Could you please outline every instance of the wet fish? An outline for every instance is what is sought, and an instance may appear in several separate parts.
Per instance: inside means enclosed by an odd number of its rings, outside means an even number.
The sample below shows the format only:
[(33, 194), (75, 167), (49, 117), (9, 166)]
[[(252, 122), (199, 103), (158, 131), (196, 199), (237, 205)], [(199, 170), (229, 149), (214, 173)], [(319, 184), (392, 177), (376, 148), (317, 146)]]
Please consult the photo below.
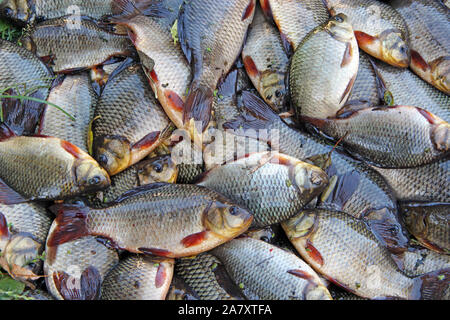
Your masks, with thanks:
[(430, 112), (448, 122), (450, 121), (450, 97), (424, 82), (408, 69), (401, 69), (393, 67), (380, 61), (374, 61), (376, 70), (378, 74), (378, 79), (383, 82), (384, 87), (391, 92), (395, 105), (411, 105), (420, 107)]
[[(351, 25), (344, 14), (338, 14), (327, 22), (317, 27), (306, 36), (299, 45), (292, 58), (291, 64), (289, 85), (291, 100), (291, 104), (295, 111), (298, 119), (302, 116), (306, 116), (323, 119), (334, 115), (346, 102), (356, 79), (359, 63), (359, 52), (357, 42)], [(311, 78), (311, 74), (316, 75)]]
[(107, 170), (110, 175), (114, 175), (143, 159), (162, 142), (162, 138), (170, 123), (168, 118), (149, 88), (147, 79), (144, 72), (139, 64), (131, 64), (109, 80), (99, 100), (95, 111), (93, 129), (93, 144), (94, 158)]
[(439, 1), (428, 1), (424, 0), (406, 1), (391, 1), (391, 4), (404, 19), (408, 28), (410, 35), (411, 59), (410, 68), (423, 79), (448, 95), (450, 95), (450, 41), (448, 35), (450, 31), (449, 9)]
[(401, 201), (419, 201), (450, 202), (450, 160), (444, 159), (437, 162), (415, 168), (395, 169), (379, 168), (372, 166), (386, 181), (397, 199)]
[(258, 7), (255, 14), (254, 19), (250, 27), (247, 39), (242, 52), (242, 57), (245, 68), (253, 83), (264, 100), (276, 111), (281, 111), (284, 107), (287, 97), (287, 89), (285, 84), (285, 80), (289, 67), (289, 60), (283, 48), (283, 45), (278, 30), (266, 20), (262, 12)]
[(168, 292), (172, 279), (174, 267), (174, 259), (160, 258), (146, 256), (132, 255), (119, 262), (119, 264), (111, 270), (105, 278), (102, 284), (101, 295), (101, 300), (164, 300)]
[(183, 279), (176, 275), (174, 275), (170, 286), (169, 291), (166, 296), (166, 300), (199, 300), (198, 294), (186, 283)]
[(55, 300), (52, 295), (47, 292), (42, 290), (37, 289), (35, 290), (31, 290), (24, 292), (24, 297), (25, 295), (27, 297), (28, 298), (23, 300)]
[(55, 72), (69, 73), (74, 71), (91, 68), (97, 65), (102, 64), (114, 57), (121, 57), (130, 56), (132, 53), (130, 40), (125, 36), (114, 34), (99, 27), (96, 22), (86, 18), (74, 22), (70, 17), (63, 17), (42, 22), (38, 24), (20, 39), (21, 43), (28, 49), (35, 53), (43, 60), (49, 64)]
[[(53, 79), (53, 76), (49, 69), (33, 54), (24, 48), (8, 41), (0, 39), (0, 95), (6, 95), (15, 96), (19, 94), (43, 100), (47, 99)], [(37, 125), (41, 116), (44, 106), (33, 101), (24, 100), (8, 99), (1, 98), (0, 102), (4, 122), (16, 133), (20, 135), (27, 135), (34, 134)]]
[(306, 121), (312, 124), (326, 135), (333, 137), (336, 141), (340, 140), (345, 149), (357, 157), (382, 167), (397, 168), (415, 167), (433, 162), (449, 154), (450, 142), (450, 124), (423, 109), (409, 106), (378, 106), (345, 112), (335, 118), (323, 119), (315, 119), (307, 118)]
[(250, 210), (254, 216), (252, 227), (261, 228), (286, 220), (296, 214), (308, 203), (322, 192), (328, 184), (328, 177), (321, 169), (286, 155), (273, 152), (264, 152), (262, 153), (254, 153), (236, 161), (221, 165), (205, 173), (197, 184), (219, 192), (236, 203)]
[(401, 205), (402, 215), (406, 226), (411, 233), (424, 246), (436, 252), (450, 254), (450, 204), (438, 203), (409, 203)]
[(244, 91), (243, 96), (247, 113), (234, 121), (223, 126), (229, 129), (236, 129), (235, 134), (248, 135), (255, 138), (255, 130), (268, 130), (268, 135), (263, 131), (257, 136), (259, 140), (269, 142), (274, 150), (315, 165), (319, 167), (327, 173), (330, 183), (319, 199), (318, 206), (345, 212), (357, 218), (364, 217), (389, 248), (395, 251), (404, 250), (408, 240), (398, 217), (396, 201), (391, 190), (382, 177), (365, 164), (355, 160), (336, 150), (322, 139), (294, 129), (290, 127), (264, 103), (261, 99), (250, 93)]
[[(119, 261), (117, 252), (108, 248), (91, 236), (87, 236), (60, 245), (56, 248), (47, 245), (44, 265), (45, 281), (48, 290), (56, 299), (63, 300), (94, 300), (98, 299), (100, 294), (101, 284), (106, 275)], [(54, 222), (50, 230), (49, 237), (55, 232), (56, 222)]]
[(256, 0), (232, 0), (220, 3), (212, 0), (184, 2), (178, 21), (178, 34), (181, 46), (188, 62), (192, 64), (192, 70), (193, 78), (186, 101), (183, 116), (184, 123), (190, 123), (192, 120), (202, 122), (202, 129), (197, 132), (203, 132), (207, 127), (210, 121), (214, 93), (220, 80), (224, 78), (231, 68), (241, 52), (247, 30), (253, 19), (256, 4)]
[(89, 126), (93, 118), (95, 106), (98, 98), (93, 89), (87, 73), (76, 75), (68, 75), (55, 87), (53, 87), (47, 101), (52, 103), (62, 108), (75, 118), (75, 122), (59, 110), (51, 106), (47, 106), (40, 123), (39, 134), (56, 137), (74, 144), (84, 151), (88, 153), (88, 132)]
[(0, 266), (10, 274), (14, 278), (20, 280), (33, 287), (30, 281), (39, 279), (42, 274), (42, 262), (40, 256), (44, 250), (45, 241), (52, 221), (50, 217), (46, 212), (45, 208), (39, 205), (32, 203), (9, 205), (11, 206), (0, 204)]
[(191, 258), (184, 258), (177, 260), (175, 267), (175, 274), (184, 280), (198, 295), (200, 300), (244, 300), (246, 299), (238, 285), (233, 282), (230, 277), (221, 261), (211, 254), (209, 253), (204, 253)]
[(160, 182), (175, 183), (177, 179), (178, 169), (174, 162), (171, 160), (170, 155), (147, 159), (138, 163), (111, 178), (111, 186), (107, 189), (96, 194), (93, 198), (89, 199), (89, 205), (96, 207), (107, 207), (109, 203), (116, 199), (126, 192), (131, 190), (137, 187), (153, 183)]
[(410, 60), (409, 36), (408, 28), (405, 21), (399, 13), (389, 5), (376, 0), (323, 0), (332, 16), (342, 13), (349, 18), (349, 22), (353, 27), (360, 48), (367, 53), (396, 67), (404, 68), (408, 67)]
[(0, 152), (1, 156), (0, 161), (0, 203), (13, 204), (34, 200), (59, 200), (104, 189), (110, 185), (109, 175), (87, 154), (69, 142), (51, 137), (22, 137), (16, 136), (3, 124), (0, 129)]
[(115, 63), (103, 65), (102, 65), (91, 68), (89, 72), (92, 86), (97, 95), (100, 96), (109, 78), (117, 68), (124, 64), (122, 63), (124, 62), (119, 62)]
[(247, 230), (252, 221), (252, 215), (225, 199), (221, 195), (202, 187), (191, 185), (181, 185), (162, 183), (157, 183), (137, 188), (126, 193), (105, 209), (94, 209), (81, 205), (55, 205), (52, 210), (59, 213), (56, 222), (58, 226), (55, 232), (47, 242), (47, 247), (55, 247), (63, 243), (88, 235), (96, 235), (110, 240), (111, 246), (136, 253), (152, 254), (167, 257), (179, 257), (195, 255), (213, 248), (239, 235)]
[(130, 37), (140, 56), (143, 67), (146, 74), (150, 81), (150, 85), (161, 105), (172, 122), (180, 129), (187, 129), (190, 133), (189, 127), (183, 122), (184, 103), (188, 94), (188, 90), (191, 80), (191, 69), (181, 49), (179, 44), (175, 44), (170, 32), (168, 31), (166, 26), (157, 19), (145, 16), (136, 10), (131, 10), (127, 5), (128, 1), (116, 1), (117, 5), (121, 8), (123, 12), (122, 16), (111, 20), (118, 25), (125, 26), (128, 30)]
[(379, 298), (418, 299), (441, 299), (444, 292), (449, 284), (450, 268), (441, 270), (415, 278), (410, 278), (400, 271), (388, 252), (378, 241), (364, 222), (343, 213), (323, 210), (318, 211), (308, 210), (281, 224), (289, 238), (303, 258), (316, 270), (324, 275), (334, 283), (359, 296), (370, 299)]
[(404, 272), (409, 276), (413, 277), (418, 276), (431, 272), (450, 267), (450, 255), (444, 254), (440, 254), (426, 248), (420, 247), (410, 247), (404, 254), (404, 261), (405, 265)]
[(212, 253), (221, 260), (233, 280), (241, 286), (246, 297), (251, 300), (332, 300), (331, 295), (312, 268), (295, 255), (262, 241), (244, 237), (233, 240), (213, 250)]
[[(288, 54), (292, 51), (296, 50), (300, 43), (307, 35), (311, 31), (316, 27), (324, 23), (329, 19), (329, 15), (321, 0), (260, 0), (261, 6), (267, 17), (272, 18), (278, 27), (282, 38), (285, 49)], [(300, 19), (297, 17), (303, 17)]]

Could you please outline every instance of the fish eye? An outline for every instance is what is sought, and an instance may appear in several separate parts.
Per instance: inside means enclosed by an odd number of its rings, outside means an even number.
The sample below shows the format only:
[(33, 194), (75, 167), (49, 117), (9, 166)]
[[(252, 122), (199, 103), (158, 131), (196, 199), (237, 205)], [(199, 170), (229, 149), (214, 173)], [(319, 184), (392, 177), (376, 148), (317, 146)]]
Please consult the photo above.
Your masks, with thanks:
[(103, 154), (98, 157), (98, 162), (103, 165), (107, 165), (108, 161), (108, 158)]
[(101, 178), (98, 176), (94, 176), (93, 178), (89, 179), (88, 183), (91, 185), (96, 185), (100, 183), (101, 182)]
[(239, 212), (238, 208), (234, 207), (232, 207), (229, 209), (229, 213), (234, 216), (238, 215), (239, 213)]
[(160, 164), (158, 163), (154, 165), (154, 169), (157, 173), (161, 173), (163, 170), (163, 166)]
[(400, 47), (400, 51), (402, 54), (406, 53), (406, 48), (403, 46)]
[(263, 236), (262, 235), (261, 240), (265, 242), (269, 242), (269, 238), (267, 236)]
[(340, 16), (335, 16), (334, 19), (336, 21), (341, 23), (345, 20)]
[(278, 99), (282, 94), (280, 90), (276, 90), (275, 93), (275, 95)]
[(13, 15), (13, 11), (10, 7), (6, 7), (2, 10), (2, 14), (6, 17), (12, 17)]

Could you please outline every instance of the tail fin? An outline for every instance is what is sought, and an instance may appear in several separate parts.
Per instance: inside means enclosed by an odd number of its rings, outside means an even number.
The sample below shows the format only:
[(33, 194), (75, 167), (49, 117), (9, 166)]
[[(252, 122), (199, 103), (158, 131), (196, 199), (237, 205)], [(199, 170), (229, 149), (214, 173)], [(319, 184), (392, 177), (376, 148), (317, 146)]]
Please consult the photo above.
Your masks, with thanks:
[(195, 121), (199, 121), (202, 123), (201, 132), (204, 132), (208, 125), (211, 119), (211, 115), (214, 92), (211, 88), (204, 87), (193, 83), (189, 94), (186, 101), (184, 110), (183, 119), (184, 124), (189, 123), (192, 119)]
[(75, 277), (70, 275), (63, 271), (54, 272), (52, 276), (56, 288), (63, 298), (65, 300), (94, 300), (98, 299), (100, 293), (102, 278), (98, 270), (94, 267), (90, 266), (82, 272), (80, 279), (76, 279)]
[(16, 135), (9, 127), (6, 123), (1, 123), (0, 126), (0, 142), (8, 139), (12, 137), (16, 136)]
[(137, 15), (143, 15), (153, 17), (161, 17), (168, 13), (168, 10), (164, 8), (163, 3), (159, 0), (113, 0), (111, 6), (113, 15), (116, 16), (111, 19), (114, 20), (118, 18), (125, 19), (125, 18), (130, 19)]
[(218, 88), (218, 93), (220, 99), (220, 96), (229, 97), (234, 97), (236, 94), (237, 90), (238, 70), (236, 69), (232, 69), (222, 83), (220, 85)]
[(57, 225), (49, 237), (47, 244), (48, 247), (56, 247), (61, 244), (81, 238), (89, 235), (89, 232), (87, 222), (87, 216), (89, 212), (89, 208), (81, 204), (58, 204), (50, 207), (50, 210), (57, 215), (56, 220)]
[(413, 289), (409, 298), (417, 300), (444, 300), (449, 298), (445, 296), (450, 293), (450, 268), (447, 268), (435, 271), (423, 275), (419, 277), (415, 278), (415, 283)]

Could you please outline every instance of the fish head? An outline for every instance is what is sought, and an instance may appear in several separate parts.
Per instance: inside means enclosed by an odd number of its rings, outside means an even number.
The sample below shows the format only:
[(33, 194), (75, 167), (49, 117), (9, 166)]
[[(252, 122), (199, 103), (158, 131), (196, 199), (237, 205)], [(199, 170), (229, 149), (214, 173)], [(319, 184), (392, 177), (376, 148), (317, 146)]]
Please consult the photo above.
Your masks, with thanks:
[(285, 84), (285, 75), (281, 73), (268, 71), (263, 73), (261, 77), (263, 92), (264, 97), (269, 101), (271, 105), (275, 106), (277, 109), (281, 109), (284, 106), (287, 95), (287, 92)]
[(380, 35), (381, 47), (381, 59), (386, 62), (394, 66), (404, 68), (408, 67), (410, 63), (411, 57), (409, 46), (407, 42), (400, 31), (393, 29), (383, 31)]
[(130, 142), (126, 139), (121, 137), (109, 136), (104, 136), (98, 138), (94, 140), (94, 148), (95, 158), (98, 162), (111, 176), (116, 174), (126, 169), (130, 165), (131, 161), (131, 146)]
[(144, 185), (158, 182), (175, 183), (177, 179), (178, 175), (178, 168), (172, 160), (170, 155), (165, 155), (167, 156), (162, 156), (153, 158), (142, 162), (137, 165), (137, 170), (140, 186)]
[(317, 214), (312, 211), (302, 211), (297, 215), (283, 222), (282, 221), (282, 226), (287, 235), (290, 240), (309, 237), (314, 231), (317, 224)]
[(247, 230), (253, 220), (253, 216), (246, 210), (240, 207), (222, 202), (216, 201), (206, 210), (204, 217), (204, 225), (211, 231), (226, 238), (233, 238)]
[(14, 21), (23, 23), (29, 21), (31, 17), (32, 13), (31, 12), (31, 8), (29, 4), (29, 0), (4, 0), (0, 2), (0, 17), (6, 18)]
[(323, 191), (328, 184), (329, 180), (327, 174), (320, 168), (310, 164), (302, 162), (300, 162), (294, 166), (293, 171), (293, 184), (298, 187), (299, 191), (302, 193), (309, 192), (312, 194), (316, 195)]
[(433, 84), (440, 90), (450, 95), (450, 56), (439, 58), (431, 63)]
[(402, 209), (402, 215), (406, 225), (412, 234), (417, 235), (425, 235), (427, 231), (427, 227), (426, 216), (420, 207), (408, 207)]
[(103, 190), (110, 186), (111, 182), (110, 178), (107, 172), (102, 168), (94, 160), (87, 159), (79, 163), (78, 163), (75, 170), (76, 182), (79, 187), (83, 193), (88, 193)]
[(21, 233), (17, 233), (12, 236), (7, 246), (4, 251), (2, 256), (4, 257), (7, 264), (10, 270), (24, 268), (30, 271), (37, 271), (42, 265), (42, 261), (38, 258), (40, 253), (42, 250), (42, 244), (33, 239), (29, 234)]
[(350, 41), (354, 38), (354, 34), (352, 26), (347, 16), (343, 13), (339, 13), (329, 19), (327, 23), (325, 28), (332, 36), (340, 41)]

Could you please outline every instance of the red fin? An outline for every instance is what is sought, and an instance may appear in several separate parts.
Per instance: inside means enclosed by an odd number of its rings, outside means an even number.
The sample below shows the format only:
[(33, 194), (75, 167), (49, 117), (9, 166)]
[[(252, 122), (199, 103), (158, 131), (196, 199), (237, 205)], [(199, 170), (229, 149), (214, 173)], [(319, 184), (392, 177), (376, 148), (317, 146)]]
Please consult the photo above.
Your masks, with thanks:
[(29, 201), (26, 199), (7, 185), (6, 184), (1, 178), (0, 181), (0, 204), (4, 204), (9, 205), (23, 203)]
[(206, 231), (201, 231), (203, 232), (196, 233), (188, 236), (181, 240), (181, 243), (187, 248), (201, 244), (205, 239), (208, 232)]
[(287, 271), (288, 273), (305, 280), (309, 281), (313, 279), (312, 275), (302, 270), (297, 269), (295, 270), (289, 270)]
[(82, 153), (83, 153), (78, 147), (67, 141), (62, 140), (61, 143), (61, 147), (76, 158), (77, 159), (79, 159)]
[(2, 239), (9, 238), (10, 234), (9, 235), (9, 230), (8, 226), (7, 221), (4, 215), (0, 212), (0, 240)]
[(47, 246), (54, 247), (64, 243), (78, 239), (85, 236), (89, 235), (88, 228), (86, 222), (89, 211), (89, 208), (82, 205), (56, 204), (50, 207), (50, 210), (57, 215), (55, 220), (57, 224), (56, 228), (54, 229), (47, 242)]
[(255, 0), (250, 0), (250, 1), (243, 14), (241, 20), (243, 21), (247, 19), (253, 14), (255, 7)]
[(268, 18), (273, 20), (273, 16), (269, 0), (260, 0), (260, 4), (262, 9), (264, 13)]
[(345, 50), (343, 58), (341, 64), (341, 68), (346, 66), (352, 61), (353, 55), (353, 50), (350, 42), (347, 42), (346, 50)]
[(50, 66), (50, 67), (55, 65), (54, 61), (56, 57), (54, 56), (56, 55), (47, 55), (49, 56), (44, 56), (40, 57), (41, 61), (48, 66)]
[(424, 246), (429, 249), (442, 254), (446, 254), (446, 250), (442, 248), (430, 241), (425, 239), (419, 239), (419, 242)]
[(197, 86), (194, 84), (190, 91), (185, 104), (185, 108), (183, 116), (183, 121), (186, 125), (192, 118), (195, 121), (199, 121), (202, 123), (201, 132), (205, 130), (210, 122), (213, 99), (213, 90), (210, 88), (199, 86)]
[(426, 110), (420, 108), (416, 108), (421, 115), (431, 124), (435, 124), (436, 117), (433, 114)]
[(183, 112), (184, 110), (184, 104), (183, 100), (179, 97), (179, 95), (174, 92), (170, 90), (165, 90), (165, 92), (164, 93), (170, 107), (170, 108), (179, 112)]
[(320, 253), (312, 244), (309, 239), (307, 241), (306, 250), (311, 258), (317, 263), (321, 266), (323, 266), (324, 262), (323, 258)]
[(244, 65), (245, 68), (249, 76), (253, 77), (257, 77), (259, 75), (259, 71), (256, 66), (256, 65), (253, 60), (250, 56), (246, 56), (243, 61)]
[(300, 119), (304, 122), (309, 123), (316, 127), (316, 128), (320, 129), (324, 128), (328, 120), (324, 119), (312, 118), (313, 117), (304, 116), (300, 116)]
[(415, 284), (409, 298), (417, 300), (419, 299), (424, 300), (440, 300), (445, 299), (445, 293), (447, 290), (450, 283), (450, 268), (444, 268), (446, 269), (439, 270), (425, 274), (419, 277), (415, 278)]
[(165, 268), (163, 264), (161, 263), (160, 263), (156, 274), (155, 283), (155, 287), (158, 288), (162, 287), (163, 286), (165, 282), (167, 277), (167, 273)]
[(355, 73), (355, 74), (350, 80), (340, 100), (340, 103), (342, 103), (347, 96), (348, 99), (349, 94), (352, 89), (356, 79), (357, 73)]
[(132, 149), (137, 149), (141, 150), (143, 149), (147, 149), (151, 147), (158, 141), (160, 134), (160, 133), (158, 130), (157, 132), (153, 132), (147, 135), (142, 139), (138, 142), (132, 146)]
[(150, 72), (150, 76), (153, 82), (157, 84), (159, 81), (158, 77), (154, 69)]
[(155, 248), (138, 248), (138, 249), (141, 253), (146, 254), (166, 257), (172, 255), (172, 252), (171, 252), (167, 250)]
[(80, 279), (69, 275), (63, 271), (53, 272), (53, 280), (56, 288), (63, 298), (65, 300), (94, 300), (98, 299), (100, 291), (102, 279), (100, 274), (97, 269), (91, 266), (84, 271), (81, 275)]
[(15, 136), (17, 135), (4, 123), (3, 122), (0, 126), (0, 142), (8, 139)]
[(425, 72), (430, 69), (430, 67), (429, 65), (422, 57), (417, 51), (411, 49), (410, 51), (411, 53), (411, 65), (413, 65), (419, 68), (424, 72)]
[(360, 47), (366, 47), (371, 44), (375, 41), (375, 37), (372, 36), (360, 31), (354, 31), (354, 33)]

